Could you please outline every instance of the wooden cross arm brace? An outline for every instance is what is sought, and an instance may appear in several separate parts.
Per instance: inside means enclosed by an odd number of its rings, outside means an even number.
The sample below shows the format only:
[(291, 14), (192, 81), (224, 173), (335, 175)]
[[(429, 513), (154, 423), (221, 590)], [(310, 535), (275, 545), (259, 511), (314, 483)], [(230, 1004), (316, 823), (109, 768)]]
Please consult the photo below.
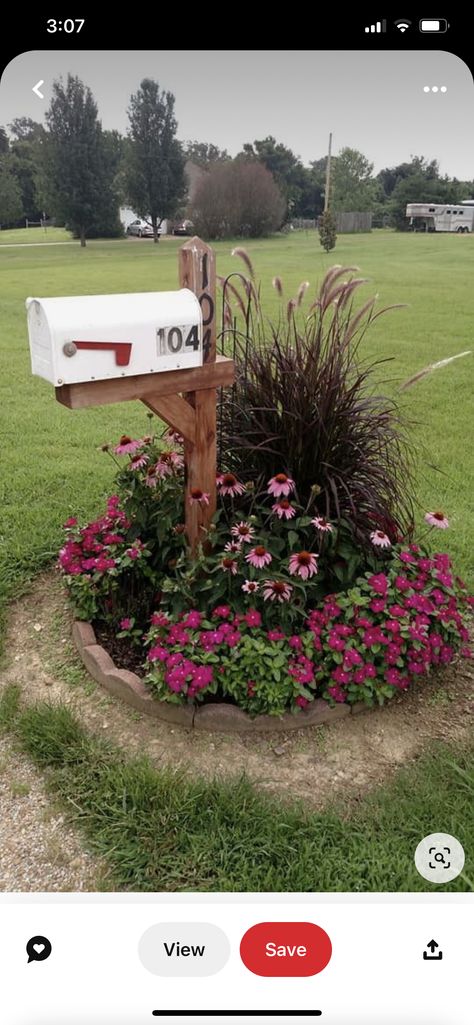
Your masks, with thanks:
[(215, 361), (198, 367), (96, 381), (89, 381), (57, 387), (55, 391), (57, 400), (69, 409), (78, 409), (131, 400), (154, 401), (157, 397), (175, 395), (179, 393), (192, 392), (233, 385), (235, 370), (234, 360), (219, 355)]
[(196, 416), (194, 407), (187, 401), (179, 395), (174, 395), (170, 396), (153, 396), (142, 400), (147, 407), (164, 421), (174, 430), (181, 434), (187, 442), (194, 444), (196, 437)]

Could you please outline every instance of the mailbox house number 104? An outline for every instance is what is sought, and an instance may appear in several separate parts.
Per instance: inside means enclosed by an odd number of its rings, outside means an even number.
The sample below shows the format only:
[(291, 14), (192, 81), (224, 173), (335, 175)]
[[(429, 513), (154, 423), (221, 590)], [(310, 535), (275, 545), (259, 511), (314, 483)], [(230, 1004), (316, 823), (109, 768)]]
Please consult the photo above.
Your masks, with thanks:
[(183, 353), (187, 350), (197, 351), (200, 347), (199, 329), (197, 325), (183, 327), (175, 326), (157, 328), (157, 355), (160, 356)]

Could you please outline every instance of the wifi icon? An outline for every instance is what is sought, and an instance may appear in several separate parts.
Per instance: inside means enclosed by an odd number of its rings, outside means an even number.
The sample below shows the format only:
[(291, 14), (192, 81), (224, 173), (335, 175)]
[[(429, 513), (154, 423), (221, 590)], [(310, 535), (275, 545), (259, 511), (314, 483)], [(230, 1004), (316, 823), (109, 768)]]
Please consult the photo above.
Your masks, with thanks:
[(407, 19), (400, 19), (394, 22), (396, 28), (403, 33), (412, 25), (411, 21)]

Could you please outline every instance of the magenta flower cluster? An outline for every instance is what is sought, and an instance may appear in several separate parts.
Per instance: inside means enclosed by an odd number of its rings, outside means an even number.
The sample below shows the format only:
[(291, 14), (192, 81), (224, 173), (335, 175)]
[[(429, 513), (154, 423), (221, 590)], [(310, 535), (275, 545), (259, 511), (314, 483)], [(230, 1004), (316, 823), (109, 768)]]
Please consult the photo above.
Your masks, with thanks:
[(116, 611), (123, 620), (123, 611), (132, 610), (136, 602), (137, 587), (133, 584), (134, 578), (142, 575), (150, 554), (146, 545), (138, 538), (130, 539), (131, 524), (120, 504), (120, 498), (115, 495), (108, 499), (105, 514), (82, 528), (75, 517), (69, 518), (64, 525), (66, 532), (66, 540), (59, 553), (58, 565), (65, 577), (69, 593), (77, 615), (82, 619), (96, 620)]
[(103, 573), (117, 566), (118, 546), (126, 545), (126, 554), (132, 560), (139, 559), (143, 546), (139, 540), (130, 545), (126, 542), (125, 534), (130, 524), (120, 506), (119, 496), (112, 496), (108, 499), (106, 514), (82, 528), (78, 528), (77, 519), (73, 517), (69, 518), (64, 525), (67, 532), (67, 539), (59, 554), (59, 565), (66, 575), (75, 576), (83, 574)]
[(458, 649), (466, 658), (471, 656), (465, 611), (473, 604), (473, 599), (467, 595), (463, 581), (453, 577), (451, 562), (446, 554), (436, 554), (430, 559), (414, 544), (398, 554), (399, 566), (395, 564), (388, 573), (374, 574), (366, 578), (366, 586), (360, 589), (360, 604), (352, 603), (345, 594), (327, 596), (321, 608), (310, 613), (307, 624), (314, 637), (314, 646), (321, 660), (321, 678), (327, 695), (336, 702), (352, 702), (371, 695), (375, 691), (379, 696), (389, 697), (392, 689), (405, 690), (415, 678), (429, 673), (431, 667), (449, 663)]
[(457, 651), (466, 656), (471, 656), (466, 615), (474, 600), (468, 596), (462, 580), (453, 577), (449, 556), (441, 553), (428, 558), (415, 544), (400, 552), (388, 571), (359, 578), (350, 598), (347, 592), (326, 596), (321, 605), (308, 614), (302, 633), (290, 633), (281, 628), (265, 630), (261, 615), (255, 608), (237, 615), (228, 604), (215, 607), (209, 621), (196, 609), (172, 619), (160, 612), (153, 615), (148, 640), (148, 681), (163, 700), (202, 700), (205, 691), (232, 698), (246, 710), (274, 714), (306, 707), (318, 696), (332, 703), (364, 701), (368, 704), (380, 703), (406, 688), (417, 678), (427, 675), (432, 667), (449, 663)]

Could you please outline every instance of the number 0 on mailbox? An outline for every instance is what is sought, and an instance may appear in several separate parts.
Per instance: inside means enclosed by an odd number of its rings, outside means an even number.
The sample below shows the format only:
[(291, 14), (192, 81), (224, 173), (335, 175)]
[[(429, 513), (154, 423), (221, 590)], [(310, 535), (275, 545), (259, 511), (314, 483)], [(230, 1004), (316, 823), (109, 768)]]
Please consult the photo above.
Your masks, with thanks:
[(189, 289), (185, 288), (176, 291), (48, 298), (30, 298), (26, 300), (32, 371), (56, 386), (89, 381), (132, 376), (200, 366), (203, 362), (202, 329), (202, 311), (196, 295)]

